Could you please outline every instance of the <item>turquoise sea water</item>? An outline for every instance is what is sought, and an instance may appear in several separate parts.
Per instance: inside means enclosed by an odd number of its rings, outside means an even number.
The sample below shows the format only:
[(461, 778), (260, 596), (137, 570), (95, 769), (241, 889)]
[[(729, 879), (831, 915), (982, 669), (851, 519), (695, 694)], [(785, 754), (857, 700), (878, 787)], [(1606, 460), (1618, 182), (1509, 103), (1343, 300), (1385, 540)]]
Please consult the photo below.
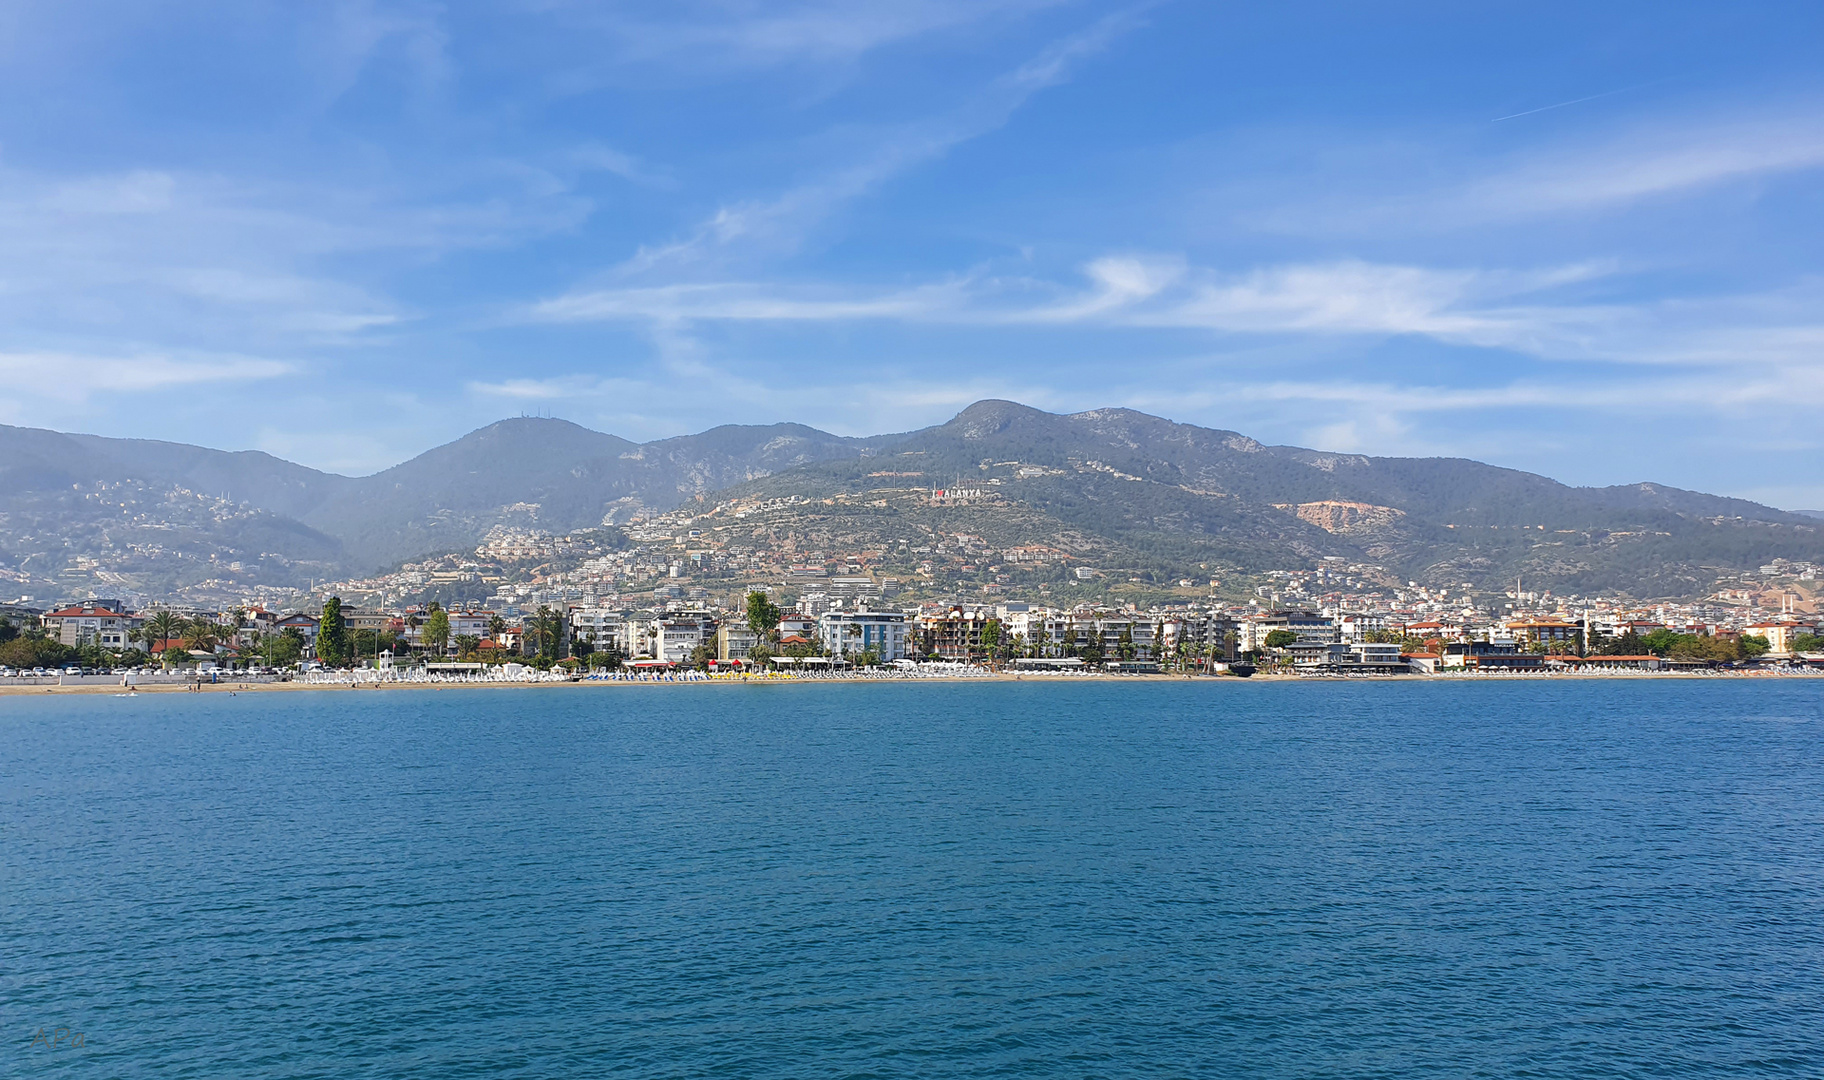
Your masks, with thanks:
[[(1797, 681), (1408, 684), (1173, 683), (699, 686), (0, 699), (0, 1075), (130, 1077), (1668, 1077), (1824, 1076), (1824, 686)], [(66, 1045), (33, 1044), (64, 1027)]]

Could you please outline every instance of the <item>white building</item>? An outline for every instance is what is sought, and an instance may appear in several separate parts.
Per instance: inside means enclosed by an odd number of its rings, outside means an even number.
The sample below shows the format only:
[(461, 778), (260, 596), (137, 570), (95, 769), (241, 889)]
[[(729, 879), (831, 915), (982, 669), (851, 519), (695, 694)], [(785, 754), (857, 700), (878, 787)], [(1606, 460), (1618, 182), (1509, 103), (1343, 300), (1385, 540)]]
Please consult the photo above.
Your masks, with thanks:
[(899, 613), (867, 612), (831, 612), (824, 615), (819, 622), (819, 632), (826, 648), (839, 655), (857, 656), (871, 651), (884, 663), (908, 657), (907, 630), (905, 616)]
[(1316, 612), (1304, 611), (1275, 611), (1256, 616), (1242, 621), (1239, 632), (1241, 651), (1258, 653), (1266, 651), (1265, 641), (1268, 635), (1277, 630), (1290, 630), (1296, 635), (1298, 645), (1326, 645), (1338, 641), (1337, 630), (1331, 620)]
[(119, 605), (108, 601), (92, 601), (50, 612), (40, 618), (47, 635), (67, 646), (98, 645), (113, 649), (126, 648), (130, 632), (144, 621), (121, 610)]
[(446, 612), (450, 625), (452, 638), (470, 636), (481, 639), (489, 636), (488, 624), (497, 614), (489, 609), (480, 611)]
[(715, 620), (705, 612), (675, 612), (666, 614), (648, 623), (646, 653), (656, 660), (668, 663), (686, 663), (696, 648), (712, 643), (716, 630)]
[(759, 644), (759, 635), (748, 627), (744, 622), (732, 622), (723, 625), (717, 630), (715, 638), (717, 657), (719, 661), (747, 660), (751, 651)]
[(1339, 613), (1335, 619), (1339, 640), (1346, 643), (1365, 641), (1370, 633), (1385, 631), (1388, 626), (1386, 616), (1366, 613)]
[(569, 613), (572, 641), (588, 643), (595, 652), (613, 648), (629, 658), (637, 653), (632, 640), (638, 635), (629, 631), (641, 624), (629, 624), (625, 611), (596, 607), (573, 608)]

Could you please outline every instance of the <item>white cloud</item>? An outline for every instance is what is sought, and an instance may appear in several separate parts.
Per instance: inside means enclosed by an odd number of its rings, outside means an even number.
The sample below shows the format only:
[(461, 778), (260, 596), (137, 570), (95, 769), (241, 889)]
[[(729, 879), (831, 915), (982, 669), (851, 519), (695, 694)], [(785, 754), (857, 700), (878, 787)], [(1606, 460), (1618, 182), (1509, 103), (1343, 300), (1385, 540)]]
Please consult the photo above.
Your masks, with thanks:
[(294, 370), (289, 363), (256, 357), (148, 354), (138, 355), (89, 355), (60, 352), (0, 352), (0, 377), (7, 395), (17, 398), (33, 398), (78, 404), (98, 395), (154, 391), (176, 387), (270, 379), (289, 374)]
[(750, 282), (603, 289), (562, 296), (531, 306), (524, 317), (549, 322), (625, 321), (658, 323), (881, 320), (954, 325), (1074, 325), (1142, 329), (1202, 330), (1217, 334), (1319, 338), (1421, 336), (1450, 344), (1509, 350), (1549, 360), (1597, 360), (1658, 365), (1812, 367), (1824, 362), (1824, 322), (1817, 317), (1824, 288), (1815, 283), (1765, 295), (1602, 303), (1550, 302), (1551, 290), (1620, 273), (1613, 264), (1587, 263), (1523, 271), (1431, 268), (1346, 261), (1265, 267), (1236, 275), (1189, 267), (1177, 258), (1126, 255), (1095, 260), (1082, 269), (1091, 288), (1073, 291), (1048, 282), (984, 274), (885, 293), (810, 286), (782, 287)]
[(534, 321), (565, 322), (648, 320), (659, 322), (710, 321), (831, 321), (890, 318), (919, 318), (956, 304), (958, 287), (944, 283), (901, 292), (862, 297), (842, 297), (829, 290), (793, 290), (744, 283), (696, 284), (597, 290), (567, 295), (533, 305), (526, 314)]
[[(232, 352), (251, 349), (269, 353), (363, 341), (418, 314), (370, 285), (395, 264), (532, 236), (575, 224), (590, 208), (565, 189), (516, 197), (482, 193), (466, 200), (413, 198), (408, 192), (376, 192), (322, 185), (234, 180), (207, 173), (139, 169), (67, 177), (0, 167), (0, 313), (13, 347), (75, 341), (133, 343), (123, 347)], [(353, 269), (346, 257), (363, 257)]]
[(1446, 221), (1457, 215), (1491, 218), (1589, 210), (1712, 187), (1752, 178), (1824, 167), (1824, 124), (1814, 106), (1783, 120), (1742, 121), (1738, 118), (1694, 125), (1687, 122), (1668, 129), (1633, 132), (1595, 147), (1548, 150), (1503, 172), (1469, 184), (1460, 194), (1431, 209)]
[[(1292, 159), (1304, 167), (1267, 173), (1250, 172), (1202, 194), (1199, 213), (1261, 231), (1305, 236), (1356, 237), (1372, 242), (1528, 225), (1553, 220), (1613, 219), (1637, 208), (1671, 204), (1730, 187), (1741, 188), (1824, 168), (1824, 110), (1813, 100), (1758, 102), (1731, 113), (1662, 117), (1577, 135), (1525, 140), (1521, 147), (1493, 155), (1453, 143), (1450, 135), (1379, 137), (1370, 143), (1336, 132), (1254, 134), (1222, 146), (1223, 159)], [(1316, 187), (1300, 182), (1301, 172), (1317, 178)], [(1335, 183), (1337, 173), (1348, 173), (1348, 184)]]

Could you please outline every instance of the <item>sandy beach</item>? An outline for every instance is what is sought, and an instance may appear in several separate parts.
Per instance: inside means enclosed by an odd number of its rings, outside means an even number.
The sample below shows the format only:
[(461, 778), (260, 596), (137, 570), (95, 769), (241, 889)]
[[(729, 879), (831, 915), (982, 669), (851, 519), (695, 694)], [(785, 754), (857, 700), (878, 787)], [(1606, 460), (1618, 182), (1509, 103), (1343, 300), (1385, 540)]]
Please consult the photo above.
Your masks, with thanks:
[(1248, 678), (1222, 675), (1184, 675), (1058, 674), (1001, 672), (976, 675), (938, 675), (903, 678), (848, 678), (736, 677), (667, 681), (608, 680), (498, 681), (451, 682), (401, 681), (350, 683), (304, 682), (221, 682), (141, 684), (130, 689), (117, 683), (76, 685), (0, 685), (0, 698), (40, 695), (234, 694), (311, 692), (438, 691), (458, 689), (568, 689), (763, 685), (829, 685), (984, 682), (1024, 682), (1063, 684), (1089, 681), (1152, 684), (1171, 682), (1195, 682), (1213, 685), (1240, 685), (1249, 683), (1348, 682), (1406, 683), (1417, 682), (1477, 683), (1488, 681), (1587, 680), (1697, 680), (1717, 678), (1824, 679), (1824, 672), (1733, 672), (1715, 675), (1699, 672), (1574, 672), (1516, 675), (1365, 675), (1345, 677), (1258, 673)]

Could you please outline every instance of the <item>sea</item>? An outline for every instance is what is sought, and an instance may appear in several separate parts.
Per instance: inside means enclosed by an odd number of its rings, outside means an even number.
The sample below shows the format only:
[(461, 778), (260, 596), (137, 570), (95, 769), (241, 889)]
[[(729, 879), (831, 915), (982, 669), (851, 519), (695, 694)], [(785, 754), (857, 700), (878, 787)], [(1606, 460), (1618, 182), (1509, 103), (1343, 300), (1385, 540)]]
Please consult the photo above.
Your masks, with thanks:
[(858, 684), (695, 685), (0, 697), (0, 1075), (22, 1077), (651, 1077), (1816, 1077), (1824, 1075), (1824, 682), (1796, 679), (1311, 682), (1133, 679)]

